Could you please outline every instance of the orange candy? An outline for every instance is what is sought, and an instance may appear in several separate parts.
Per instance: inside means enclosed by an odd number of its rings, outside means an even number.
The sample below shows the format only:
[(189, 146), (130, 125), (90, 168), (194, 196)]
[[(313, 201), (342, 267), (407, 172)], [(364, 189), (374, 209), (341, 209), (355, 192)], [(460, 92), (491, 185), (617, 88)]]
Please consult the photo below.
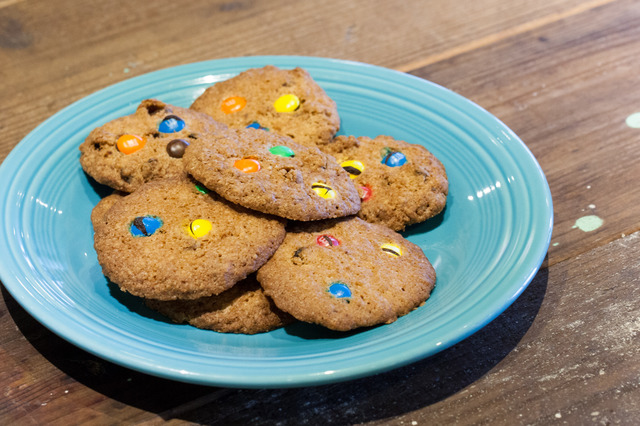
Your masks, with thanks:
[(249, 158), (245, 158), (235, 161), (234, 167), (244, 173), (253, 173), (259, 171), (261, 167), (259, 162), (257, 160)]
[(131, 154), (143, 148), (146, 144), (146, 140), (142, 137), (136, 135), (126, 134), (119, 137), (117, 141), (117, 149), (124, 154)]
[(240, 96), (232, 96), (222, 101), (221, 105), (221, 109), (225, 114), (229, 114), (240, 111), (245, 107), (247, 102), (245, 98)]

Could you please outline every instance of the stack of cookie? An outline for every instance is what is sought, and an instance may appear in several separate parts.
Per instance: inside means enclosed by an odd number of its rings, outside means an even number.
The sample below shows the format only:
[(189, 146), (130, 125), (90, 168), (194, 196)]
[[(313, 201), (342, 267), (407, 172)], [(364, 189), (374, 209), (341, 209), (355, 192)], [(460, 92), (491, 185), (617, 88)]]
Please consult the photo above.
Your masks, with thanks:
[(117, 190), (100, 201), (92, 213), (96, 253), (105, 275), (126, 292), (145, 298), (147, 305), (174, 320), (214, 331), (252, 334), (268, 331), (296, 320), (319, 324), (334, 330), (347, 330), (391, 322), (426, 302), (435, 283), (435, 271), (420, 248), (396, 233), (411, 224), (421, 222), (443, 211), (449, 186), (443, 165), (423, 147), (383, 136), (377, 138), (334, 136), (340, 127), (336, 105), (303, 69), (283, 70), (269, 66), (247, 71), (207, 89), (188, 110), (155, 100), (144, 100), (133, 114), (110, 122), (92, 131), (80, 148), (82, 169), (97, 181)]

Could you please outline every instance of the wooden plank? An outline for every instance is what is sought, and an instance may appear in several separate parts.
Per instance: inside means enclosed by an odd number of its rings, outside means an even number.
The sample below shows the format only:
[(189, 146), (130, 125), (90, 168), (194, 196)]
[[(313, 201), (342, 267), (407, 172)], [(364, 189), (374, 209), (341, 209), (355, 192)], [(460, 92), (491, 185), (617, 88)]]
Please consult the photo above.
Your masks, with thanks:
[[(549, 264), (555, 263), (640, 229), (640, 188), (636, 183), (640, 178), (639, 129), (626, 126), (625, 121), (630, 114), (640, 111), (640, 86), (636, 78), (628, 78), (640, 64), (640, 8), (636, 1), (622, 0), (496, 43), (417, 70), (413, 74), (446, 86), (483, 106), (502, 120), (520, 136), (536, 156), (547, 176), (555, 202), (555, 227), (549, 254)], [(598, 229), (590, 229), (597, 224), (597, 217), (605, 222)], [(594, 218), (595, 223), (580, 222)]]
[[(102, 367), (73, 368), (77, 376), (56, 388), (49, 387), (55, 377), (65, 377), (55, 367), (45, 366), (43, 389), (23, 411), (16, 407), (12, 417), (0, 416), (4, 420), (64, 423), (72, 418), (105, 422), (171, 421), (213, 424), (407, 424), (547, 424), (557, 420), (571, 424), (632, 424), (640, 419), (640, 389), (636, 374), (640, 366), (640, 348), (636, 343), (640, 328), (640, 308), (635, 302), (640, 296), (640, 233), (636, 233), (540, 272), (518, 300), (492, 323), (464, 341), (431, 358), (387, 373), (350, 382), (312, 388), (264, 390), (219, 390), (162, 381), (93, 359)], [(24, 334), (31, 340), (34, 333), (43, 335), (51, 349), (36, 348), (56, 366), (65, 370), (65, 355), (88, 362), (92, 357), (68, 345), (35, 324), (30, 324), (33, 330)], [(9, 311), (14, 315), (22, 315), (19, 308), (9, 302)], [(68, 406), (84, 407), (76, 413), (68, 413)], [(611, 265), (611, 258), (620, 260)]]
[[(412, 365), (373, 377), (345, 383), (305, 389), (232, 391), (198, 407), (175, 408), (163, 419), (174, 418), (196, 423), (215, 424), (443, 424), (471, 425), (484, 424), (548, 424), (556, 421), (574, 424), (636, 424), (640, 419), (640, 386), (637, 375), (640, 368), (640, 347), (636, 344), (640, 329), (640, 307), (636, 302), (640, 297), (640, 233), (636, 233), (540, 272), (526, 291), (507, 311), (475, 335), (435, 356)], [(613, 258), (620, 260), (613, 265), (608, 260)]]
[(204, 1), (178, 2), (167, 0), (133, 3), (125, 0), (89, 1), (57, 0), (31, 0), (0, 7), (0, 84), (0, 126), (4, 136), (0, 142), (0, 160), (4, 159), (8, 150), (38, 124), (63, 107), (99, 89), (132, 76), (179, 64), (224, 57), (270, 54), (289, 54), (343, 58), (392, 67), (419, 60), (427, 54), (435, 54), (537, 19), (564, 13), (582, 5), (581, 0), (550, 0), (544, 3), (515, 0), (506, 3), (498, 0), (485, 0), (467, 3), (463, 14), (457, 4), (444, 0), (430, 1), (427, 8), (423, 3), (374, 1), (289, 2), (285, 0), (254, 2), (216, 2)]

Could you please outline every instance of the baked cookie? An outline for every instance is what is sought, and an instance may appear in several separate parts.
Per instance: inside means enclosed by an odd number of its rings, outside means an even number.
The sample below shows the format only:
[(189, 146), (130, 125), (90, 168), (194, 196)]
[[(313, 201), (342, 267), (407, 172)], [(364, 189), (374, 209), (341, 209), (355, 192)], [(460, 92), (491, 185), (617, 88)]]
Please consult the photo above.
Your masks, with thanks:
[(228, 80), (217, 83), (206, 90), (190, 107), (195, 110), (207, 113), (215, 119), (234, 128), (255, 127), (292, 137), (297, 143), (309, 146), (321, 145), (329, 142), (340, 126), (340, 120), (335, 103), (312, 78), (307, 71), (300, 68), (285, 70), (272, 66), (247, 70)]
[(266, 332), (286, 325), (294, 321), (291, 316), (279, 310), (266, 295), (255, 278), (255, 274), (253, 274), (219, 295), (190, 300), (161, 301), (149, 299), (144, 300), (148, 307), (161, 313), (177, 323), (187, 323), (198, 328), (214, 330), (218, 332), (252, 334)]
[(254, 129), (230, 129), (229, 131), (211, 138), (194, 141), (185, 154), (184, 163), (187, 171), (206, 186), (228, 200), (254, 210), (290, 219), (304, 221), (338, 217), (355, 214), (361, 208), (359, 195), (347, 172), (336, 163), (334, 158), (321, 152), (318, 148), (299, 145), (289, 138), (277, 134)]
[(125, 196), (128, 194), (123, 192), (118, 191), (114, 191), (113, 193), (101, 199), (92, 210), (90, 218), (92, 224), (94, 229), (104, 224), (105, 220), (105, 216), (107, 212), (111, 207)]
[(396, 231), (404, 230), (406, 226), (423, 221), (438, 214), (444, 209), (448, 193), (448, 181), (444, 166), (437, 158), (421, 145), (407, 143), (388, 136), (379, 136), (373, 139), (367, 137), (337, 136), (331, 144), (321, 147), (323, 151), (334, 156), (340, 165), (347, 171), (358, 188), (363, 203), (357, 216), (367, 221), (385, 225)]
[(94, 245), (103, 273), (123, 290), (137, 296), (161, 300), (194, 299), (221, 293), (262, 266), (283, 240), (285, 233), (284, 220), (254, 212), (232, 204), (205, 190), (191, 179), (185, 177), (157, 180), (143, 185), (139, 189), (114, 203), (103, 216), (103, 223), (95, 228)]
[(279, 308), (302, 321), (320, 324), (334, 330), (345, 331), (360, 327), (392, 322), (423, 304), (428, 297), (435, 284), (436, 277), (434, 269), (419, 247), (385, 226), (369, 223), (355, 217), (325, 221), (295, 224), (288, 231), (284, 241), (269, 261), (258, 271), (257, 278), (267, 294)]
[(144, 100), (138, 107), (134, 114), (115, 119), (93, 130), (79, 148), (81, 152), (80, 162), (84, 171), (100, 183), (125, 192), (131, 192), (144, 183), (156, 179), (181, 175), (185, 174), (181, 159), (186, 147), (192, 142), (210, 133), (215, 133), (225, 130), (226, 126), (213, 120), (210, 116), (195, 111), (166, 104), (157, 100)]

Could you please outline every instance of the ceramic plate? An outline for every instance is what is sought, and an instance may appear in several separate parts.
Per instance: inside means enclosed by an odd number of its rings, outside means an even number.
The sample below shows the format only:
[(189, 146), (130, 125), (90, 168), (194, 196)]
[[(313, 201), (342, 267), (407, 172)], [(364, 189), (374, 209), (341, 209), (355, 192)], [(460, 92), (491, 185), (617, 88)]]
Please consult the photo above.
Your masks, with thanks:
[[(436, 84), (395, 71), (359, 63), (319, 58), (278, 56), (234, 58), (185, 65), (136, 77), (102, 90), (75, 103), (46, 120), (15, 147), (0, 168), (0, 207), (2, 222), (0, 229), (0, 278), (13, 297), (40, 322), (66, 340), (102, 358), (127, 367), (161, 377), (200, 384), (236, 387), (282, 387), (314, 385), (357, 378), (395, 368), (437, 353), (477, 331), (506, 309), (533, 279), (547, 251), (552, 229), (552, 199), (542, 170), (523, 142), (499, 120), (468, 100)], [(450, 191), (446, 211), (437, 217), (408, 229), (403, 235), (422, 248), (437, 270), (437, 285), (428, 303), (391, 324), (349, 333), (334, 332), (302, 323), (260, 335), (229, 335), (171, 323), (145, 308), (139, 300), (123, 293), (105, 280), (94, 253), (90, 211), (106, 191), (89, 180), (80, 167), (78, 147), (92, 129), (120, 116), (133, 113), (140, 100), (153, 97), (185, 108), (209, 86), (247, 69), (269, 64), (285, 68), (304, 67), (336, 102), (343, 123), (339, 134), (375, 137), (382, 134), (425, 146), (441, 160), (448, 172)]]

